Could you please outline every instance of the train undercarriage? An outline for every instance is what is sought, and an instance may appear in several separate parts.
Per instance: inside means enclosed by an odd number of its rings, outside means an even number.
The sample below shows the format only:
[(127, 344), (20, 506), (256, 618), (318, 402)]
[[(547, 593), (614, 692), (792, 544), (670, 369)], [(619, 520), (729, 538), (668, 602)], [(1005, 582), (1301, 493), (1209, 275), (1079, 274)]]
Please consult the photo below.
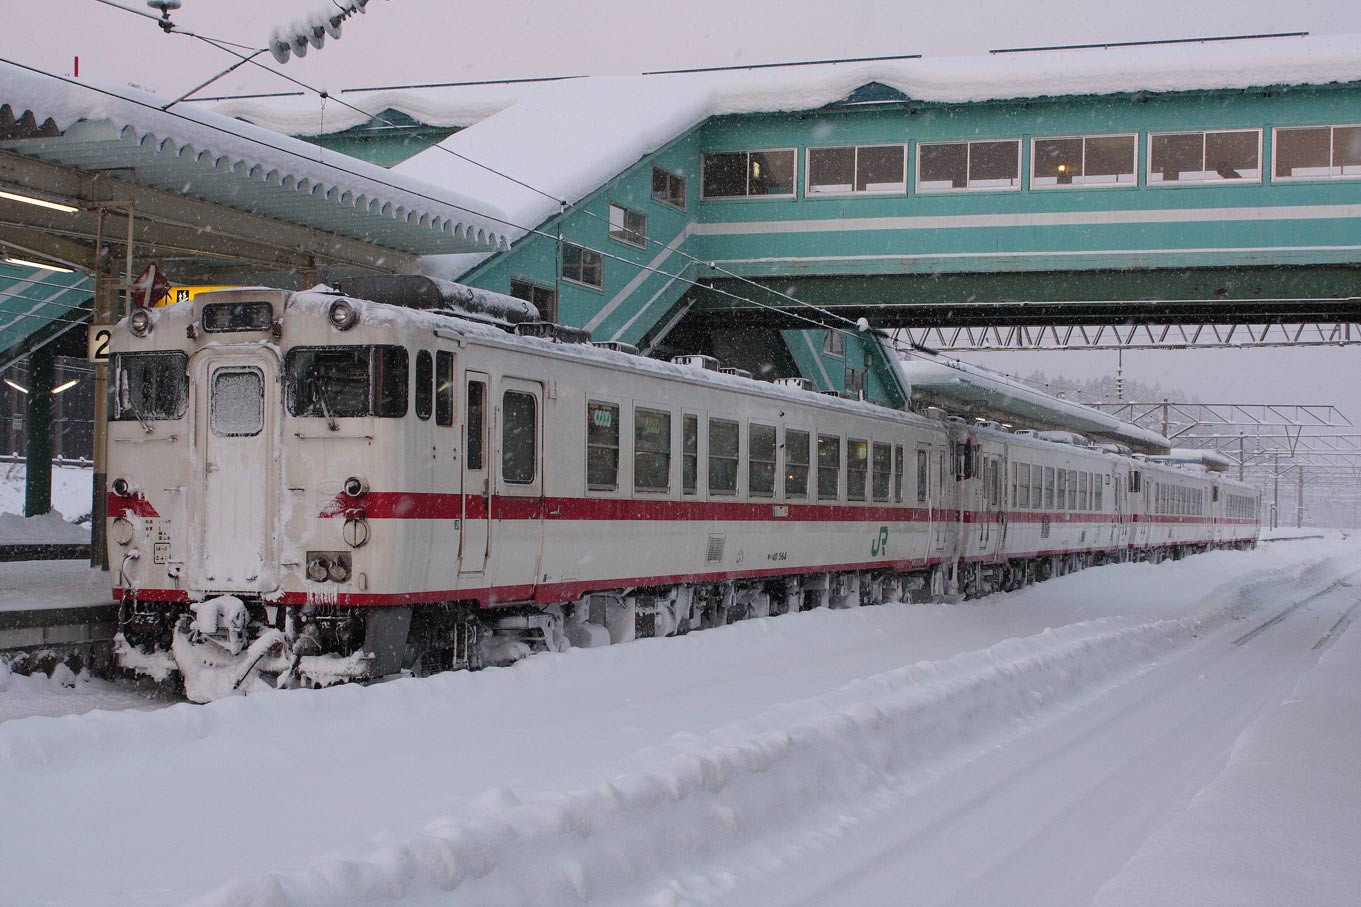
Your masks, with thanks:
[[(445, 671), (509, 665), (534, 653), (617, 644), (641, 638), (674, 636), (744, 620), (823, 608), (845, 608), (894, 603), (955, 602), (1013, 590), (1091, 566), (1133, 560), (1158, 562), (1208, 550), (1208, 545), (1067, 554), (985, 563), (941, 563), (913, 574), (888, 571), (818, 572), (777, 578), (596, 591), (575, 602), (545, 606), (507, 604), (488, 609), (469, 601), (365, 608), (333, 605), (278, 606), (228, 595), (198, 603), (169, 606), (128, 597), (122, 603), (116, 649), (125, 668), (165, 682), (178, 682), (191, 701), (203, 702), (263, 688), (322, 687), (344, 682), (370, 681), (398, 674), (425, 676)], [(1252, 547), (1252, 543), (1234, 543), (1229, 547)]]

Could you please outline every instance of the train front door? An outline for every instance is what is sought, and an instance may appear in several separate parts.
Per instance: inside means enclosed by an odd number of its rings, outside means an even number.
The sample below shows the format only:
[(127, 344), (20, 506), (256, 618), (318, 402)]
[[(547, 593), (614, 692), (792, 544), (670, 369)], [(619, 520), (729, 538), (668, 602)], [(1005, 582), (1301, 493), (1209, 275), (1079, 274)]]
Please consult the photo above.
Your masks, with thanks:
[(488, 467), (490, 426), (487, 411), (490, 382), (486, 374), (468, 371), (465, 378), (466, 400), (461, 465), (461, 531), (459, 537), (459, 574), (483, 574), (491, 545), (492, 500)]
[(197, 356), (192, 369), (195, 411), (195, 441), (201, 464), (189, 516), (199, 549), (186, 566), (189, 588), (205, 592), (271, 592), (278, 588), (277, 494), (279, 465), (277, 443), (279, 423), (278, 358), (272, 352), (259, 348), (229, 351), (209, 349)]

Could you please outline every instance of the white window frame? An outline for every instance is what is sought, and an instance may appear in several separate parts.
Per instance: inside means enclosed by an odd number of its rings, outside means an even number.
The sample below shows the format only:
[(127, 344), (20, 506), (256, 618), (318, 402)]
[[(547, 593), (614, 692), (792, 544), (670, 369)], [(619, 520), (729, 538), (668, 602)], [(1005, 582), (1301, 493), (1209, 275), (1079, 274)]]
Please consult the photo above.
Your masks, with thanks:
[[(1148, 188), (1178, 188), (1206, 186), (1262, 185), (1265, 172), (1263, 154), (1263, 128), (1259, 126), (1206, 129), (1190, 129), (1148, 133), (1146, 137), (1146, 150), (1145, 183)], [(1164, 136), (1194, 134), (1198, 133), (1202, 135), (1202, 167), (1206, 164), (1204, 153), (1206, 138), (1211, 134), (1250, 132), (1257, 132), (1258, 176), (1254, 178), (1242, 177), (1238, 179), (1227, 179), (1217, 176), (1211, 179), (1155, 181), (1153, 177), (1153, 141), (1156, 136)], [(1200, 173), (1208, 172), (1202, 169)]]
[[(787, 147), (744, 149), (730, 151), (714, 150), (701, 152), (700, 185), (700, 201), (731, 201), (785, 199), (797, 198), (799, 149), (795, 146)], [(750, 156), (756, 153), (792, 152), (795, 172), (791, 183), (792, 191), (787, 194), (771, 194), (753, 195), (749, 194), (750, 182)], [(734, 196), (709, 196), (705, 194), (705, 172), (708, 156), (720, 154), (747, 154), (746, 173), (747, 177), (747, 194)]]
[[(1030, 168), (1028, 176), (1029, 188), (1037, 191), (1090, 189), (1137, 188), (1139, 184), (1138, 160), (1139, 152), (1139, 133), (1127, 133), (1033, 136), (1030, 141)], [(1036, 143), (1042, 141), (1082, 140), (1083, 178), (1087, 177), (1085, 171), (1086, 142), (1090, 139), (1112, 139), (1114, 138), (1128, 138), (1133, 140), (1129, 174), (1131, 178), (1130, 182), (1073, 183), (1069, 184), (1037, 185), (1035, 181)]]
[[(871, 196), (902, 196), (907, 194), (909, 149), (908, 142), (886, 142), (882, 143), (864, 143), (852, 145), (839, 145), (810, 146), (805, 149), (804, 184), (804, 197), (809, 199), (826, 197), (837, 198), (848, 196), (866, 197)], [(903, 150), (902, 188), (889, 190), (855, 190), (855, 183), (858, 173), (858, 160), (859, 150), (863, 148), (886, 148), (897, 147)], [(854, 149), (852, 180), (851, 187), (844, 191), (814, 191), (811, 182), (811, 156), (814, 151), (843, 150), (847, 148)]]
[[(1022, 165), (1023, 147), (1021, 138), (1000, 137), (920, 142), (915, 142), (914, 165), (914, 178), (913, 195), (931, 195), (970, 192), (1021, 192), (1023, 182)], [(1013, 186), (968, 186), (968, 171), (971, 160), (973, 144), (1008, 142), (1015, 142), (1017, 149), (1017, 167)], [(966, 158), (966, 183), (965, 187), (922, 188), (921, 171), (921, 148), (925, 146), (954, 145), (965, 144), (967, 149)]]
[(1332, 157), (1333, 138), (1332, 131), (1338, 128), (1361, 128), (1361, 123), (1329, 123), (1325, 124), (1278, 126), (1272, 127), (1272, 165), (1270, 178), (1273, 183), (1346, 180), (1354, 180), (1361, 179), (1361, 172), (1350, 174), (1336, 174), (1297, 176), (1276, 176), (1275, 169), (1278, 152), (1277, 146), (1279, 130), (1326, 129), (1330, 130), (1329, 139), (1330, 158), (1329, 170), (1333, 170)]
[[(612, 240), (634, 248), (646, 249), (648, 245), (648, 217), (646, 213), (640, 210), (614, 201), (610, 201), (607, 213), (607, 236)], [(629, 214), (641, 217), (643, 222), (641, 241), (636, 242), (621, 235), (616, 235), (612, 219), (613, 209), (618, 208), (624, 215), (624, 222), (620, 233), (627, 233), (627, 219)]]

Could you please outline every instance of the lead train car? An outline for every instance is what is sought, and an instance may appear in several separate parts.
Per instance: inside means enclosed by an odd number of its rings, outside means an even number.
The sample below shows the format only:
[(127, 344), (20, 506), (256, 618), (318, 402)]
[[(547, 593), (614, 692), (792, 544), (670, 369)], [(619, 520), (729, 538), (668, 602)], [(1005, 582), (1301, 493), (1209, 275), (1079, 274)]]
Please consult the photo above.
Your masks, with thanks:
[(1202, 513), (1150, 511), (1189, 492), (1148, 494), (1151, 487), (1195, 489), (1220, 507), (1227, 481), (1076, 446), (1058, 444), (590, 346), (522, 336), (512, 326), (325, 293), (249, 289), (209, 293), (166, 309), (137, 311), (114, 331), (110, 377), (108, 537), (121, 626), (117, 649), (124, 665), (162, 678), (178, 670), (192, 699), (208, 699), (274, 674), (280, 682), (319, 683), (507, 661), (530, 651), (681, 632), (742, 617), (820, 606), (985, 593), (1096, 562), (1252, 542), (1256, 533), (1256, 492), (1235, 486), (1240, 524), (1207, 504)]

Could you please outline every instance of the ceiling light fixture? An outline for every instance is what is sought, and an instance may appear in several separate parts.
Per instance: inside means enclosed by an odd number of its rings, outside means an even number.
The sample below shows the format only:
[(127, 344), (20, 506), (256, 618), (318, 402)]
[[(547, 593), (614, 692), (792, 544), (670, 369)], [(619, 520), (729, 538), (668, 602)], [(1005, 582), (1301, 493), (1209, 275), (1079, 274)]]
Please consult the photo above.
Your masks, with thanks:
[(78, 207), (51, 201), (31, 196), (19, 194), (7, 191), (0, 191), (0, 198), (68, 213), (75, 213), (79, 211)]
[(27, 395), (30, 392), (25, 388), (8, 378), (3, 379), (3, 383), (23, 394)]

